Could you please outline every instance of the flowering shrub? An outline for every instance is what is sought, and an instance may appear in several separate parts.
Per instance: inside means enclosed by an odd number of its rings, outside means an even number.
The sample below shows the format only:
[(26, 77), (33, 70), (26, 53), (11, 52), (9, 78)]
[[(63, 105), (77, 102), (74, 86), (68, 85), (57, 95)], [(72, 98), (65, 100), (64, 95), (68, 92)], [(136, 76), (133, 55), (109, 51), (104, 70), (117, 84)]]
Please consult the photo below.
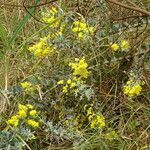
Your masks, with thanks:
[(93, 35), (94, 31), (94, 27), (89, 27), (86, 23), (84, 19), (80, 20), (82, 21), (74, 21), (73, 24), (72, 30), (77, 36), (77, 38), (82, 40), (86, 38), (88, 36), (89, 36)]
[[(0, 22), (0, 62), (2, 67), (1, 72), (0, 103), (1, 110), (0, 121), (0, 149), (10, 149), (14, 150), (25, 149), (33, 149), (37, 150), (52, 149), (95, 149), (99, 150), (112, 149), (120, 150), (123, 149), (144, 149), (143, 146), (148, 140), (149, 119), (147, 114), (149, 106), (149, 67), (148, 42), (142, 43), (145, 35), (141, 32), (142, 38), (138, 37), (136, 42), (135, 34), (137, 35), (133, 29), (124, 31), (120, 29), (131, 22), (114, 21), (110, 20), (110, 13), (106, 13), (108, 3), (105, 1), (91, 1), (90, 4), (68, 0), (66, 4), (65, 0), (55, 2), (45, 6), (39, 1), (36, 7), (30, 8), (39, 11), (32, 16), (40, 23), (35, 23), (32, 18), (24, 27), (21, 35), (14, 39), (16, 32), (19, 32), (22, 25), (28, 17), (28, 14), (23, 20), (16, 29), (12, 33), (8, 26), (9, 18), (5, 27)], [(8, 34), (14, 33), (14, 35), (5, 35), (5, 29), (9, 29)], [(7, 13), (3, 16), (6, 18)]]
[(55, 49), (53, 45), (49, 44), (48, 43), (48, 37), (43, 37), (45, 38), (40, 38), (40, 41), (36, 44), (31, 47), (29, 47), (29, 51), (33, 53), (37, 58), (42, 58), (47, 56), (51, 56), (55, 53)]
[(92, 107), (89, 107), (87, 110), (87, 116), (88, 120), (90, 123), (90, 127), (92, 128), (96, 128), (103, 129), (101, 128), (105, 127), (105, 119), (102, 115), (96, 114), (94, 113)]
[(88, 65), (85, 61), (85, 58), (80, 59), (80, 60), (77, 58), (75, 58), (75, 63), (69, 63), (69, 65), (73, 70), (72, 78), (71, 78), (66, 81), (66, 84), (64, 84), (64, 80), (61, 80), (56, 83), (59, 85), (64, 85), (63, 88), (63, 92), (66, 93), (69, 91), (71, 92), (71, 91), (75, 92), (75, 87), (77, 88), (79, 85), (85, 83), (84, 78), (85, 80), (88, 76), (90, 72), (88, 70)]
[(122, 40), (120, 44), (119, 42), (119, 45), (116, 43), (111, 44), (111, 48), (113, 52), (114, 50), (114, 52), (119, 50), (120, 49), (123, 51), (125, 51), (129, 50), (130, 46), (129, 41), (126, 40)]
[(34, 85), (29, 82), (23, 82), (22, 81), (21, 86), (26, 93), (30, 94), (35, 93), (33, 92), (37, 89), (36, 85)]
[(48, 24), (49, 24), (49, 26), (53, 28), (57, 28), (59, 25), (60, 21), (61, 20), (57, 19), (58, 15), (58, 10), (54, 7), (52, 7), (49, 11), (45, 13), (43, 11), (42, 14), (42, 21), (43, 21)]
[(135, 83), (135, 82), (131, 80), (129, 81), (128, 81), (124, 87), (124, 89), (123, 89), (125, 94), (129, 96), (130, 97), (137, 96), (141, 93), (142, 89), (141, 85), (139, 83)]
[(68, 65), (72, 67), (72, 69), (74, 69), (73, 75), (75, 76), (79, 76), (79, 78), (87, 78), (89, 74), (89, 71), (87, 69), (88, 65), (85, 61), (85, 58), (83, 58), (80, 60), (76, 58), (76, 60), (75, 58), (76, 63), (71, 63)]
[(135, 74), (131, 72), (130, 74), (130, 78), (129, 79), (124, 86), (123, 89), (124, 94), (129, 95), (127, 96), (132, 97), (140, 95), (141, 91), (142, 91), (142, 87), (143, 83), (140, 79), (136, 79), (136, 78)]
[(31, 104), (24, 105), (20, 104), (18, 106), (18, 113), (10, 118), (7, 122), (9, 124), (15, 127), (17, 127), (19, 124), (19, 122), (23, 122), (22, 121), (27, 124), (34, 128), (39, 127), (39, 123), (40, 122), (33, 120), (37, 118), (38, 113)]

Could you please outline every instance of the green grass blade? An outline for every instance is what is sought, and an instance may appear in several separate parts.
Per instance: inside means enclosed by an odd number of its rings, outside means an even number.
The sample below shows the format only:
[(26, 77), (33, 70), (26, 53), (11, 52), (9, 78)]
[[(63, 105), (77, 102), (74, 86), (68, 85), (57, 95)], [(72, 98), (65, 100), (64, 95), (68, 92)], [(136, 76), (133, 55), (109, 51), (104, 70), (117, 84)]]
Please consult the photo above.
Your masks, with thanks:
[[(14, 31), (12, 38), (10, 40), (9, 44), (11, 45), (16, 38), (19, 33), (26, 23), (31, 17), (30, 13), (31, 15), (35, 10), (35, 8), (32, 8), (29, 10), (30, 14), (28, 12), (27, 14), (20, 22)], [(37, 4), (41, 1), (40, 0), (36, 0), (35, 3), (36, 4)]]
[(2, 42), (4, 48), (7, 49), (8, 47), (8, 39), (6, 30), (0, 21), (0, 38)]

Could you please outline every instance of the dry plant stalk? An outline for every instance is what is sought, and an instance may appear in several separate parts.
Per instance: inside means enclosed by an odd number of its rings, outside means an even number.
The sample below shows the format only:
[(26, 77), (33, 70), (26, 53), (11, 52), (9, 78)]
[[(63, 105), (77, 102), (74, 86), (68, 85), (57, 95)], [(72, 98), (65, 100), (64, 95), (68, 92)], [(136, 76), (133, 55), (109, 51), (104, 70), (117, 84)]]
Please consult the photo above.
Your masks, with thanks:
[[(123, 3), (119, 2), (115, 0), (107, 0), (105, 1), (109, 4), (108, 5), (110, 12), (112, 20), (115, 21), (126, 20), (130, 18), (141, 17), (150, 17), (150, 12), (143, 9), (142, 9), (134, 3), (129, 1), (129, 0), (128, 1), (129, 5), (127, 5)], [(133, 6), (130, 6), (131, 5)]]

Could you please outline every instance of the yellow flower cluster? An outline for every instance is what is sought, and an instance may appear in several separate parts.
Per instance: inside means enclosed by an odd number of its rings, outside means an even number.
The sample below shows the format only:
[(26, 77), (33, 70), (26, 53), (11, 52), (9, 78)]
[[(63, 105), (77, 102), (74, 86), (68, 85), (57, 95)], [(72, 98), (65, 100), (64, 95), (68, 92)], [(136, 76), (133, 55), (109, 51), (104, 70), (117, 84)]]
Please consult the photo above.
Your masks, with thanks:
[(36, 86), (32, 84), (29, 82), (23, 82), (22, 81), (21, 86), (24, 90), (24, 91), (28, 93), (32, 93), (36, 90)]
[(39, 127), (39, 122), (35, 121), (31, 119), (28, 119), (27, 122), (30, 126), (35, 127), (33, 128)]
[(119, 50), (120, 48), (122, 51), (127, 50), (131, 47), (130, 46), (129, 41), (125, 40), (121, 41), (122, 42), (118, 45), (117, 43), (111, 44), (111, 48), (113, 52), (114, 50), (114, 52)]
[(39, 122), (35, 121), (32, 119), (31, 120), (32, 116), (34, 119), (37, 115), (37, 112), (31, 104), (24, 105), (20, 104), (18, 106), (18, 113), (10, 118), (7, 122), (9, 124), (15, 127), (17, 127), (19, 125), (19, 121), (22, 119), (24, 119), (27, 124), (33, 127), (37, 127), (39, 126)]
[(15, 115), (11, 117), (12, 118), (8, 120), (7, 123), (15, 127), (17, 127), (19, 123), (19, 117), (16, 115)]
[(80, 21), (74, 21), (73, 24), (72, 31), (76, 34), (78, 39), (83, 39), (87, 37), (88, 36), (93, 35), (94, 31), (94, 27), (89, 27), (85, 21), (84, 19)]
[(101, 128), (105, 127), (105, 118), (101, 115), (94, 113), (93, 109), (91, 108), (93, 107), (89, 107), (87, 110), (87, 114), (86, 115), (88, 119), (88, 120), (90, 123), (90, 127), (92, 128), (96, 128), (103, 129)]
[(115, 43), (111, 45), (112, 52), (113, 51), (118, 51), (119, 49), (119, 45)]
[(68, 91), (73, 92), (75, 91), (75, 87), (76, 87), (80, 84), (81, 84), (85, 83), (84, 79), (86, 79), (90, 73), (88, 70), (88, 65), (85, 61), (85, 58), (80, 59), (76, 58), (75, 59), (75, 63), (69, 63), (69, 67), (70, 65), (74, 71), (72, 77), (73, 78), (68, 79), (64, 84), (64, 80), (61, 80), (56, 83), (59, 85), (63, 85), (63, 93), (67, 93)]
[(128, 41), (127, 40), (123, 40), (121, 43), (121, 48), (122, 50), (126, 50), (130, 48), (130, 45)]
[(130, 80), (129, 81), (128, 80), (126, 84), (123, 88), (123, 90), (124, 94), (128, 95), (130, 97), (137, 96), (141, 93), (142, 89), (141, 83), (136, 81)]
[(75, 77), (71, 78), (73, 79), (69, 79), (65, 82), (67, 83), (64, 83), (64, 80), (61, 80), (56, 83), (59, 85), (63, 85), (63, 93), (67, 93), (68, 91), (73, 92), (74, 92), (74, 88), (77, 87), (77, 86), (80, 82), (81, 84), (85, 82), (83, 81), (79, 78)]
[(60, 19), (58, 17), (58, 10), (54, 7), (52, 7), (48, 12), (44, 13), (42, 13), (42, 21), (44, 21), (44, 22), (49, 24), (49, 26), (53, 28), (57, 28), (58, 27), (60, 23)]
[(78, 59), (78, 58), (75, 59), (75, 63), (69, 63), (69, 66), (72, 67), (73, 71), (74, 69), (73, 75), (76, 76), (80, 77), (81, 78), (87, 78), (89, 76), (90, 72), (88, 70), (88, 64), (86, 62), (84, 56), (82, 59)]
[(48, 45), (48, 41), (49, 35), (48, 37), (40, 38), (40, 41), (36, 44), (31, 47), (29, 47), (29, 51), (33, 53), (37, 58), (42, 58), (47, 56), (51, 56), (55, 53), (55, 49), (53, 45), (49, 44)]

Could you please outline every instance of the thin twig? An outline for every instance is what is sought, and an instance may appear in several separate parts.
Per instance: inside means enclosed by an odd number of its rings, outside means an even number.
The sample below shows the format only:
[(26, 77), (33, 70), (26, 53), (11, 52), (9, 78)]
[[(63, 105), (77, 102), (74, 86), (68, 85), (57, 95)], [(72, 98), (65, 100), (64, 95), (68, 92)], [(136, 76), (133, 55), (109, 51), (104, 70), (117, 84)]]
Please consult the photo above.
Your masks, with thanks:
[(120, 6), (124, 8), (133, 10), (146, 15), (146, 16), (150, 16), (150, 12), (142, 9), (138, 7), (132, 7), (119, 2), (115, 0), (106, 0), (106, 1)]
[[(35, 5), (26, 5), (25, 7), (27, 8), (38, 7), (46, 5), (54, 2), (58, 0), (51, 0), (51, 1), (39, 4)], [(17, 7), (24, 8), (24, 6), (23, 5), (19, 5), (11, 4), (0, 2), (0, 6), (4, 5), (2, 6), (13, 7)]]

